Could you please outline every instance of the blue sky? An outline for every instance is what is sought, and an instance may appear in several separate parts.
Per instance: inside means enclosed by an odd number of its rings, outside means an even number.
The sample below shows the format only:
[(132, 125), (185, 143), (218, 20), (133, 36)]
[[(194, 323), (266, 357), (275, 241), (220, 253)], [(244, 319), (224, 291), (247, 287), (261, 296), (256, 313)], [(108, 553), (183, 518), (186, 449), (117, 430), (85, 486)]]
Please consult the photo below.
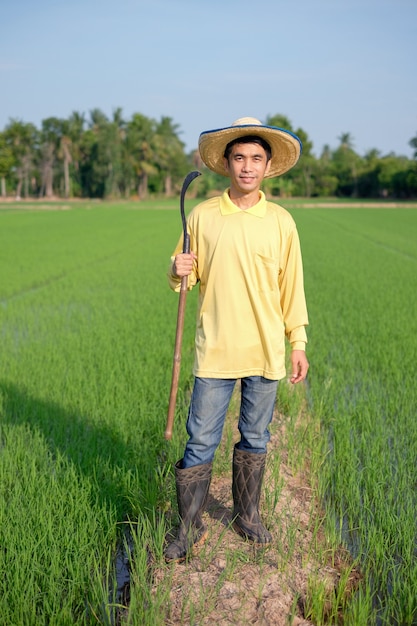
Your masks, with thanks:
[(0, 130), (14, 117), (40, 126), (42, 119), (52, 116), (67, 117), (75, 110), (88, 114), (91, 109), (99, 108), (110, 117), (115, 107), (121, 107), (127, 119), (136, 111), (158, 120), (167, 115), (181, 128), (180, 136), (188, 150), (195, 149), (200, 131), (226, 126), (239, 117), (253, 116), (263, 120), (269, 115), (282, 114), (289, 118), (294, 128), (302, 127), (313, 142), (313, 151), (319, 155), (325, 143), (335, 148), (342, 133), (350, 132), (358, 154), (377, 147), (383, 155), (392, 152), (412, 156), (408, 141), (417, 134), (417, 0), (239, 0), (0, 0)]

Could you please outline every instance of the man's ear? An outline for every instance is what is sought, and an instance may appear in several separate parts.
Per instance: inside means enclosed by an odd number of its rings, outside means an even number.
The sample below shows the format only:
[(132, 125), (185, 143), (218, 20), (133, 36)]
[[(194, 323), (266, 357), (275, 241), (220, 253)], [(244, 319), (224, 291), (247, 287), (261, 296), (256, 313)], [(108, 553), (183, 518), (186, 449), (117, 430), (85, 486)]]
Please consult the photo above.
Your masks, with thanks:
[(269, 159), (266, 166), (264, 176), (265, 176), (269, 173), (271, 165), (271, 159)]
[(225, 170), (228, 172), (229, 172), (229, 168), (228, 159), (225, 157), (223, 157), (223, 161)]

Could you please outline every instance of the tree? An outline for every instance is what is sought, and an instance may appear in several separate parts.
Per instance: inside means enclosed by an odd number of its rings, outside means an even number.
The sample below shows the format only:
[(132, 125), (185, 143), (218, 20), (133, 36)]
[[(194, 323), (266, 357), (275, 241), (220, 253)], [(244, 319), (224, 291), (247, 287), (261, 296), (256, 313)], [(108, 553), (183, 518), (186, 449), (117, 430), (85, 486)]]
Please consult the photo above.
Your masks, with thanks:
[(329, 164), (331, 160), (332, 154), (330, 146), (327, 144), (326, 143), (323, 147), (322, 152), (319, 159), (328, 164)]
[(417, 159), (417, 135), (409, 141), (409, 145), (413, 148), (414, 151), (413, 156), (414, 159)]
[(77, 196), (81, 194), (80, 162), (82, 157), (81, 147), (85, 123), (85, 115), (74, 110), (67, 120), (62, 120), (62, 132), (58, 154), (59, 158), (63, 161), (64, 175), (64, 193), (65, 197)]
[(370, 149), (365, 155), (361, 164), (361, 169), (358, 176), (358, 195), (361, 197), (378, 197), (382, 195), (378, 177), (380, 170), (380, 160), (381, 156), (379, 151), (376, 149)]
[[(178, 190), (188, 168), (201, 169), (202, 165), (198, 150), (185, 154), (178, 126), (171, 117), (163, 116), (158, 121), (136, 112), (129, 121), (125, 119), (120, 108), (114, 109), (111, 117), (107, 117), (99, 108), (91, 109), (88, 120), (83, 113), (75, 111), (66, 119), (51, 117), (44, 119), (40, 129), (16, 119), (11, 119), (0, 135), (0, 194), (4, 197), (12, 189), (18, 199), (34, 194), (51, 197), (55, 194), (68, 198), (73, 196), (96, 197), (129, 197), (136, 187), (138, 198), (145, 198), (148, 193), (163, 193), (168, 197)], [(299, 163), (283, 176), (266, 180), (263, 185), (265, 192), (272, 196), (312, 196), (413, 197), (417, 196), (417, 135), (408, 142), (413, 149), (413, 160), (391, 154), (383, 157), (376, 149), (368, 151), (362, 158), (354, 151), (352, 134), (345, 132), (338, 137), (339, 144), (335, 150), (326, 145), (318, 158), (313, 154), (313, 145), (303, 128), (294, 128), (287, 115), (277, 114), (268, 117), (265, 123), (293, 132), (300, 138), (303, 148)], [(213, 195), (225, 187), (225, 178), (207, 170), (191, 192), (197, 195)]]
[(309, 197), (313, 194), (315, 162), (316, 161), (312, 153), (313, 144), (310, 140), (306, 132), (301, 128), (295, 129), (295, 134), (298, 136), (302, 143), (302, 154), (300, 159), (292, 173), (293, 178), (297, 185), (297, 195)]
[(311, 196), (313, 192), (313, 183), (312, 176), (315, 160), (312, 151), (313, 144), (309, 139), (307, 133), (301, 128), (294, 130), (291, 122), (287, 116), (280, 114), (267, 117), (266, 124), (287, 130), (296, 135), (300, 140), (302, 144), (302, 155), (296, 166), (292, 169), (282, 178), (277, 178), (270, 181), (266, 181), (265, 189), (274, 195), (286, 196), (291, 195), (296, 195)]
[[(59, 148), (62, 144), (62, 140), (65, 130), (65, 125), (63, 121), (55, 117), (50, 117), (42, 120), (40, 138), (41, 141), (40, 150), (41, 190), (40, 195), (49, 198), (54, 197), (54, 169)], [(66, 137), (64, 141), (67, 145), (62, 151), (64, 162), (64, 169), (68, 167), (70, 156), (68, 145), (68, 138)], [(69, 189), (68, 169), (65, 174), (66, 179), (65, 192)]]
[(326, 197), (335, 195), (338, 184), (338, 180), (333, 171), (332, 160), (332, 152), (329, 144), (324, 144), (320, 157), (316, 162), (314, 166), (314, 180), (313, 195)]
[(126, 123), (123, 118), (121, 107), (114, 109), (112, 119), (101, 127), (101, 131), (98, 136), (98, 152), (106, 168), (107, 172), (104, 183), (104, 195), (107, 197), (119, 197), (122, 195), (125, 181), (124, 180), (123, 160), (124, 156), (124, 145), (126, 134)]
[(280, 114), (276, 114), (272, 116), (268, 115), (266, 119), (266, 125), (274, 126), (280, 128), (293, 132), (292, 124), (287, 116)]
[(333, 160), (334, 172), (339, 181), (338, 188), (339, 195), (358, 197), (358, 171), (360, 159), (353, 149), (353, 140), (350, 133), (342, 133), (339, 138), (340, 143), (339, 146), (333, 154)]
[(183, 177), (187, 169), (187, 160), (184, 151), (184, 143), (178, 138), (179, 126), (173, 123), (172, 117), (162, 117), (155, 129), (155, 155), (156, 163), (161, 174), (163, 181), (164, 192), (166, 196), (171, 196), (173, 191), (173, 180), (179, 177)]
[(16, 199), (20, 201), (23, 187), (25, 197), (29, 196), (30, 177), (33, 167), (37, 150), (39, 134), (35, 126), (30, 123), (25, 123), (16, 119), (11, 119), (4, 132), (4, 136), (7, 144), (12, 152), (15, 172), (17, 178), (16, 195)]
[(353, 150), (353, 138), (351, 134), (352, 133), (347, 132), (346, 133), (342, 133), (338, 138), (340, 143), (340, 148), (347, 150)]
[(379, 164), (380, 170), (378, 174), (378, 180), (381, 188), (381, 192), (384, 197), (392, 196), (399, 197), (405, 197), (408, 195), (406, 182), (409, 169), (409, 161), (404, 157), (398, 157), (392, 153), (380, 159)]
[(126, 138), (128, 149), (128, 155), (130, 166), (134, 176), (139, 199), (144, 199), (148, 192), (148, 184), (149, 176), (157, 174), (158, 172), (155, 161), (156, 161), (155, 138), (156, 126), (155, 121), (139, 113), (135, 113), (130, 121), (127, 125), (127, 134)]
[(80, 170), (81, 182), (83, 189), (83, 195), (90, 197), (104, 197), (106, 193), (106, 186), (109, 173), (109, 164), (110, 160), (109, 151), (110, 134), (108, 131), (109, 121), (106, 115), (100, 109), (96, 108), (90, 111), (90, 117), (87, 130), (82, 134), (81, 149), (81, 159)]
[(128, 169), (125, 165), (127, 155), (126, 146), (127, 124), (123, 117), (121, 108), (116, 108), (113, 112), (113, 117), (106, 130), (105, 138), (108, 163), (109, 174), (106, 186), (106, 196), (112, 197), (130, 194), (131, 182), (131, 177)]
[(0, 132), (0, 169), (1, 191), (1, 195), (3, 198), (7, 196), (6, 187), (6, 178), (10, 175), (14, 162), (13, 154), (11, 148), (7, 143), (5, 133)]
[(90, 118), (88, 129), (84, 132), (81, 144), (82, 162), (82, 179), (85, 195), (103, 197), (119, 197), (124, 194), (128, 196), (131, 185), (128, 163), (128, 156), (126, 152), (126, 123), (123, 117), (121, 108), (116, 108), (113, 112), (112, 119), (108, 119), (106, 115), (99, 109), (93, 109), (90, 113)]
[(411, 165), (408, 172), (407, 177), (407, 183), (409, 194), (413, 196), (417, 196), (417, 135), (410, 140), (409, 145), (414, 149), (413, 157), (416, 162)]

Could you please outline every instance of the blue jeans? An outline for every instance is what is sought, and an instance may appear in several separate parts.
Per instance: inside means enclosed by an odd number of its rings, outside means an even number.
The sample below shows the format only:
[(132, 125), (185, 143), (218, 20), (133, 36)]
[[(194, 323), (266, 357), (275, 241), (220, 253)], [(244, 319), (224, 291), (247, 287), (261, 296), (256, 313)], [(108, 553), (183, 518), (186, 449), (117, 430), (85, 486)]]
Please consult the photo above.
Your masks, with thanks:
[[(189, 436), (184, 453), (182, 467), (186, 468), (201, 464), (210, 463), (221, 440), (226, 414), (237, 379), (200, 378), (196, 376), (189, 410), (187, 424), (187, 432)], [(278, 385), (278, 381), (264, 378), (259, 376), (241, 378), (241, 402), (238, 426), (241, 438), (236, 448), (255, 453), (264, 453), (270, 439), (269, 426), (272, 419)]]

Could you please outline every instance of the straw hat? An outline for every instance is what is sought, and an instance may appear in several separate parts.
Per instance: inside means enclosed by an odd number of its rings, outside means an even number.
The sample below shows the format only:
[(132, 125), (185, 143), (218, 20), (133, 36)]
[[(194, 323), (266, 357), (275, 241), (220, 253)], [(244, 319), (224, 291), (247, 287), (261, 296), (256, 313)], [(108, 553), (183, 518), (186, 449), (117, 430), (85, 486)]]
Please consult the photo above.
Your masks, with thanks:
[(270, 144), (272, 154), (270, 170), (266, 178), (276, 177), (286, 172), (296, 164), (301, 154), (302, 146), (300, 139), (294, 134), (287, 130), (278, 127), (263, 125), (257, 118), (245, 117), (237, 120), (228, 127), (202, 132), (199, 138), (199, 150), (201, 158), (207, 167), (213, 171), (224, 176), (229, 176), (224, 166), (224, 154), (227, 144), (231, 141), (240, 137), (251, 135), (261, 137)]

